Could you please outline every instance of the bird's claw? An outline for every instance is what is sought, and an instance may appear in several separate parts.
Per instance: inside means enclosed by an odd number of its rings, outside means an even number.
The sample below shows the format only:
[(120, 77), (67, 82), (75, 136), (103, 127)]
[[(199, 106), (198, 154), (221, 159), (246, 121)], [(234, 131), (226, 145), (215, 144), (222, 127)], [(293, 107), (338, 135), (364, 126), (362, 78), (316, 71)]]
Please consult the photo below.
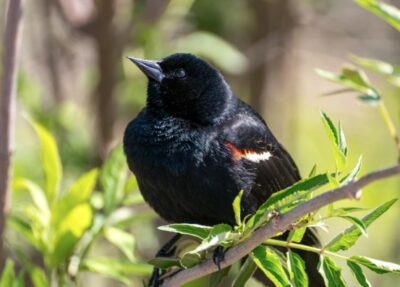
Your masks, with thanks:
[(223, 262), (225, 258), (225, 251), (223, 247), (221, 246), (219, 246), (215, 248), (213, 252), (213, 261), (216, 266), (217, 266), (219, 271), (221, 270), (221, 262)]

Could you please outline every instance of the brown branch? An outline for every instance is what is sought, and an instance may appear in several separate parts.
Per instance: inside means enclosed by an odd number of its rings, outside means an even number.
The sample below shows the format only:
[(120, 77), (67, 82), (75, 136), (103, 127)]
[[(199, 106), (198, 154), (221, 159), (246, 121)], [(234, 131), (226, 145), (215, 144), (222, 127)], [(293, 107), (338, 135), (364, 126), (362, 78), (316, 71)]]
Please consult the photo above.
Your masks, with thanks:
[(21, 0), (9, 0), (4, 38), (3, 43), (3, 50), (1, 86), (0, 103), (0, 272), (4, 264), (3, 238), (5, 223), (7, 197), (10, 183), (11, 167), (13, 145), (14, 131), (15, 103), (15, 87), (17, 67), (16, 62), (20, 30), (21, 6)]
[[(344, 199), (358, 199), (361, 195), (360, 189), (365, 186), (375, 181), (392, 176), (400, 174), (400, 165), (372, 172), (342, 187), (328, 191), (298, 206), (290, 211), (275, 218), (268, 224), (254, 232), (251, 238), (233, 247), (226, 252), (225, 256), (225, 260), (221, 263), (221, 267), (224, 268), (231, 265), (247, 255), (256, 247), (279, 232), (282, 232), (289, 229), (291, 224), (303, 216), (329, 204)], [(180, 271), (173, 276), (165, 280), (161, 287), (167, 287), (180, 286), (185, 283), (204, 276), (211, 273), (218, 271), (218, 267), (214, 263), (212, 259), (208, 260), (192, 268)]]

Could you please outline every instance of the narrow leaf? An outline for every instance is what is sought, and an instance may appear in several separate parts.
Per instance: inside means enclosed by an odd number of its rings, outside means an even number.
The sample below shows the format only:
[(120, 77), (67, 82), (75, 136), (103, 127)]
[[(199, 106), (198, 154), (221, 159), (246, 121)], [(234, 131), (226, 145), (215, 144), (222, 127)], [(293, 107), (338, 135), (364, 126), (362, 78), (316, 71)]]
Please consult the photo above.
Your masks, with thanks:
[(298, 227), (300, 228), (295, 228), (295, 229), (290, 231), (287, 240), (290, 242), (300, 242), (302, 240), (307, 228), (305, 227)]
[(104, 231), (104, 235), (106, 239), (112, 243), (115, 246), (121, 250), (130, 261), (134, 261), (134, 247), (135, 241), (133, 235), (125, 231), (118, 228), (111, 227), (107, 227)]
[(58, 149), (57, 144), (54, 137), (48, 130), (38, 123), (32, 121), (31, 123), (40, 141), (40, 145), (41, 147), (40, 151), (41, 163), (44, 171), (46, 188), (45, 189), (48, 200), (51, 204), (58, 195), (61, 180), (62, 176), (62, 167)]
[[(330, 241), (324, 248), (331, 251), (346, 250), (350, 248), (350, 247), (354, 245), (362, 233), (358, 226), (352, 225), (343, 232)], [(372, 222), (373, 222), (377, 219), (389, 209), (398, 199), (394, 199), (387, 202), (378, 207), (372, 211), (364, 217), (363, 217), (362, 221), (367, 228)]]
[(189, 235), (202, 239), (204, 239), (208, 237), (212, 229), (212, 227), (202, 225), (194, 224), (184, 224), (174, 223), (176, 224), (171, 224), (163, 226), (159, 226), (158, 229), (164, 231)]
[(362, 160), (362, 156), (360, 156), (356, 165), (346, 177), (341, 181), (341, 185), (345, 185), (353, 181), (357, 176), (361, 168)]
[(289, 250), (287, 253), (287, 261), (291, 282), (292, 280), (293, 286), (300, 287), (307, 287), (309, 286), (309, 282), (307, 274), (305, 270), (305, 264), (302, 258), (296, 253)]
[(397, 8), (391, 5), (385, 4), (385, 3), (374, 0), (356, 0), (354, 1), (362, 7), (368, 10), (381, 18), (391, 25), (399, 31), (400, 31), (400, 10)]
[(291, 286), (289, 279), (283, 268), (281, 263), (280, 258), (273, 250), (267, 247), (259, 246), (253, 250), (251, 254), (252, 258), (256, 264), (264, 273), (275, 285), (277, 287), (284, 287)]
[(393, 273), (399, 275), (400, 275), (400, 265), (394, 263), (388, 262), (383, 261), (367, 257), (361, 256), (354, 256), (350, 257), (351, 261), (362, 265), (379, 274), (389, 273)]
[(256, 265), (251, 257), (248, 257), (243, 265), (242, 265), (231, 286), (234, 287), (244, 287), (246, 283), (251, 277), (255, 271), (257, 267), (257, 265)]
[(331, 258), (324, 256), (320, 256), (320, 260), (318, 268), (319, 273), (321, 274), (324, 279), (326, 287), (346, 287), (346, 283), (342, 277), (341, 270)]
[(243, 194), (244, 191), (242, 189), (237, 196), (235, 198), (233, 202), (233, 207), (235, 218), (236, 223), (238, 226), (241, 225), (241, 201)]
[(363, 287), (372, 287), (372, 286), (366, 277), (361, 268), (359, 265), (351, 261), (347, 261), (347, 264), (350, 268), (354, 276), (357, 280), (359, 284)]
[(14, 280), (15, 280), (14, 267), (14, 262), (10, 260), (7, 260), (6, 264), (1, 275), (0, 282), (0, 287), (8, 287), (13, 286)]
[(368, 237), (366, 229), (366, 227), (363, 221), (358, 218), (352, 216), (348, 216), (349, 215), (345, 216), (339, 216), (339, 217), (349, 221), (355, 225), (361, 232), (365, 237)]

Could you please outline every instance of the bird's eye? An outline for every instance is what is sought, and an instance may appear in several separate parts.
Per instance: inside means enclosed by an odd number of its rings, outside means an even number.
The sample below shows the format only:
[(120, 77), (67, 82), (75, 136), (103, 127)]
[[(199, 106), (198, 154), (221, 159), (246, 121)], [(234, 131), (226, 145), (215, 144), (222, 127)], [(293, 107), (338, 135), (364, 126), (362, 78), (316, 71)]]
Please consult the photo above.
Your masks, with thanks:
[(176, 69), (174, 72), (174, 76), (177, 78), (184, 78), (186, 75), (186, 71), (182, 68), (178, 68), (180, 69)]

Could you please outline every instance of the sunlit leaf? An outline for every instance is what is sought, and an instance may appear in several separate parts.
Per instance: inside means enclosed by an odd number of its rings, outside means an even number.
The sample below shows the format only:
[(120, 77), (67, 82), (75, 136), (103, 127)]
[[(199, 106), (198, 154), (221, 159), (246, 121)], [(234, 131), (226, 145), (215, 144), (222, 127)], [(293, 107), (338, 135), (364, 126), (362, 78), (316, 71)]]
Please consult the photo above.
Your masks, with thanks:
[(189, 235), (202, 239), (204, 239), (208, 237), (212, 229), (212, 227), (202, 225), (194, 224), (182, 224), (174, 223), (176, 224), (171, 224), (163, 226), (159, 226), (158, 229), (164, 231)]
[(307, 274), (305, 270), (305, 264), (303, 259), (296, 253), (290, 250), (287, 253), (287, 263), (289, 271), (291, 281), (293, 284), (293, 286), (300, 287), (307, 287), (309, 286), (309, 282)]
[(399, 275), (400, 275), (400, 265), (394, 263), (388, 262), (383, 261), (367, 257), (361, 256), (352, 256), (351, 258), (350, 256), (350, 261), (360, 264), (379, 274), (389, 273), (393, 273)]
[[(332, 251), (346, 250), (355, 244), (358, 239), (362, 234), (360, 228), (354, 225), (352, 225), (329, 242), (325, 247), (325, 249)], [(369, 214), (362, 218), (362, 221), (367, 228), (372, 222), (373, 222), (377, 219), (389, 209), (398, 199), (394, 199), (387, 202), (378, 207), (369, 213)]]
[(360, 156), (356, 165), (346, 177), (342, 180), (341, 185), (345, 185), (353, 181), (357, 176), (361, 168), (362, 160), (362, 156)]
[(336, 165), (339, 170), (345, 169), (344, 168), (346, 164), (346, 160), (347, 150), (346, 143), (343, 132), (339, 123), (339, 127), (337, 129), (336, 127), (331, 120), (327, 115), (327, 114), (321, 111), (321, 117), (329, 139), (333, 148), (335, 157)]
[(386, 76), (400, 76), (400, 66), (395, 66), (387, 62), (386, 62), (379, 60), (368, 58), (359, 57), (352, 54), (351, 58), (354, 62), (363, 67), (369, 70), (380, 74)]
[(97, 169), (94, 169), (88, 172), (87, 172), (81, 176), (73, 183), (68, 192), (55, 203), (52, 209), (52, 218), (51, 223), (54, 228), (57, 228), (64, 220), (65, 215), (69, 213), (73, 208), (82, 203), (88, 202), (96, 183), (98, 173)]
[(8, 259), (2, 273), (1, 274), (0, 283), (0, 287), (8, 287), (13, 286), (15, 278), (14, 269), (14, 262)]
[(51, 266), (55, 266), (60, 263), (65, 261), (71, 254), (76, 244), (86, 230), (91, 226), (93, 214), (91, 208), (86, 202), (82, 204), (78, 205), (65, 215), (64, 219), (58, 228), (55, 232), (54, 243), (54, 247), (53, 251), (51, 255), (50, 264)]
[(32, 125), (40, 141), (40, 145), (41, 147), (40, 151), (41, 163), (44, 171), (46, 188), (45, 189), (48, 200), (51, 204), (57, 198), (62, 177), (62, 167), (57, 145), (55, 140), (52, 134), (40, 124), (35, 122), (31, 122)]
[(27, 190), (29, 192), (34, 204), (37, 207), (38, 213), (39, 211), (43, 219), (43, 222), (47, 222), (49, 218), (50, 213), (49, 206), (48, 204), (46, 195), (42, 188), (35, 183), (27, 179), (23, 178), (19, 178), (13, 181), (13, 188), (14, 190), (23, 189)]
[(50, 283), (47, 278), (46, 275), (43, 270), (37, 267), (34, 267), (30, 272), (30, 276), (33, 283), (35, 287), (50, 287)]
[(129, 260), (133, 261), (134, 259), (134, 245), (135, 241), (133, 235), (123, 230), (117, 228), (111, 227), (109, 227), (104, 230), (104, 234), (105, 238), (118, 248), (126, 255)]
[(256, 264), (264, 273), (275, 285), (277, 287), (286, 287), (291, 286), (289, 279), (284, 269), (283, 269), (281, 261), (278, 255), (271, 249), (263, 246), (259, 246), (253, 250), (251, 254), (252, 258)]
[(124, 261), (120, 259), (104, 258), (95, 258), (91, 259), (84, 259), (82, 262), (81, 267), (83, 271), (89, 271), (101, 274), (108, 277), (115, 279), (127, 285), (131, 286), (132, 282), (131, 281), (130, 276), (147, 276), (151, 274), (152, 270), (152, 266), (147, 264)]
[(384, 3), (380, 1), (372, 0), (355, 0), (356, 3), (378, 16), (384, 20), (395, 28), (400, 31), (400, 10), (394, 6), (387, 4)]
[(347, 286), (342, 276), (341, 272), (341, 268), (337, 266), (335, 262), (330, 258), (326, 256), (320, 256), (320, 260), (318, 268), (319, 273), (321, 274), (324, 279), (326, 287), (345, 287)]
[(101, 170), (99, 179), (103, 189), (105, 208), (107, 213), (111, 212), (114, 207), (119, 204), (124, 197), (125, 191), (125, 183), (127, 176), (127, 169), (125, 156), (124, 156), (122, 147), (118, 145), (111, 153), (104, 164)]
[(300, 228), (295, 228), (295, 229), (290, 231), (288, 237), (288, 241), (291, 242), (300, 242), (302, 240), (305, 233), (307, 229), (306, 227), (298, 227)]
[(354, 224), (361, 232), (364, 236), (368, 237), (367, 234), (366, 228), (367, 228), (362, 220), (358, 218), (352, 216), (344, 215), (339, 217), (347, 220)]
[(360, 286), (365, 287), (372, 287), (372, 286), (366, 277), (361, 268), (359, 265), (351, 261), (347, 261), (347, 264), (350, 268), (352, 272), (352, 273), (357, 280), (360, 285)]
[(241, 201), (243, 194), (244, 191), (242, 189), (237, 196), (235, 198), (233, 202), (233, 207), (235, 218), (236, 223), (238, 226), (241, 225)]

